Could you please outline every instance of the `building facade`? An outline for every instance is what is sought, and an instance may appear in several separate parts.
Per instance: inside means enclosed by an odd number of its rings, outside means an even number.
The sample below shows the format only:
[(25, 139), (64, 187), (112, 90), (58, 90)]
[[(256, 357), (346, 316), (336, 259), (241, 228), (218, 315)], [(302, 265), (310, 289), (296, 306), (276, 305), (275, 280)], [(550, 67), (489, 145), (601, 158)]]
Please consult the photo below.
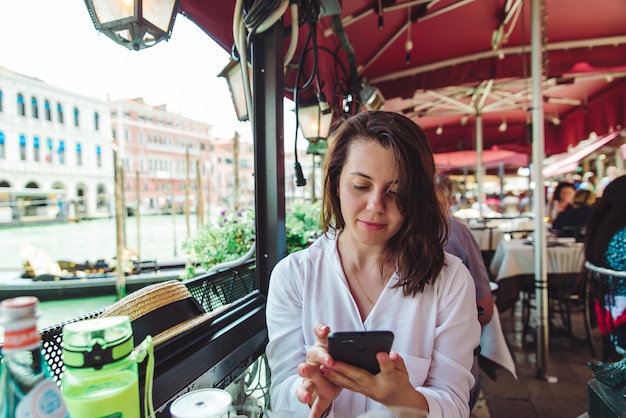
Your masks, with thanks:
[(63, 220), (82, 217), (110, 216), (112, 212), (113, 178), (111, 122), (108, 102), (80, 95), (51, 85), (39, 80), (0, 67), (0, 223), (20, 223), (41, 220)]
[(124, 179), (125, 203), (131, 213), (138, 210), (143, 214), (170, 213), (173, 205), (176, 212), (185, 214), (187, 202), (190, 213), (208, 213), (233, 208), (236, 194), (235, 169), (235, 149), (239, 149), (239, 201), (254, 202), (253, 153), (252, 144), (233, 145), (239, 141), (234, 138), (224, 139), (214, 138), (212, 125), (183, 117), (167, 111), (165, 105), (155, 106), (147, 104), (140, 98), (116, 101), (111, 103), (111, 113), (114, 141), (118, 144)]

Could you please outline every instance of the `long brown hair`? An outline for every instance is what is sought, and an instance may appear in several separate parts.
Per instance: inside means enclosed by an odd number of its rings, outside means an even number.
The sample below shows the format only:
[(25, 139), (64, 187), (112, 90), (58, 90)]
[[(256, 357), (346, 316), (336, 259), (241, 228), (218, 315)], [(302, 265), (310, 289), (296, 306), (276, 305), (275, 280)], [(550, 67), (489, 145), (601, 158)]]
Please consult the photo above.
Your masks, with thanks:
[(424, 131), (411, 120), (397, 113), (377, 111), (360, 113), (345, 120), (338, 128), (329, 145), (324, 164), (324, 193), (322, 205), (322, 222), (324, 233), (334, 230), (342, 230), (345, 226), (345, 221), (341, 212), (339, 198), (337, 194), (341, 172), (347, 160), (351, 144), (356, 141), (374, 141), (393, 153), (398, 167), (398, 189), (396, 197), (396, 203), (400, 213), (404, 216), (404, 224), (398, 233), (392, 237), (386, 245), (383, 258), (379, 261), (381, 267), (386, 264), (396, 266), (400, 279), (398, 285), (403, 287), (405, 295), (414, 295), (422, 291), (427, 283), (434, 283), (444, 264), (443, 244), (448, 232), (447, 214), (440, 203), (434, 182), (435, 166), (431, 148)]
[(585, 259), (596, 265), (607, 267), (605, 256), (609, 242), (615, 233), (626, 226), (626, 174), (613, 180), (605, 189), (601, 197), (596, 202), (587, 222), (585, 237)]

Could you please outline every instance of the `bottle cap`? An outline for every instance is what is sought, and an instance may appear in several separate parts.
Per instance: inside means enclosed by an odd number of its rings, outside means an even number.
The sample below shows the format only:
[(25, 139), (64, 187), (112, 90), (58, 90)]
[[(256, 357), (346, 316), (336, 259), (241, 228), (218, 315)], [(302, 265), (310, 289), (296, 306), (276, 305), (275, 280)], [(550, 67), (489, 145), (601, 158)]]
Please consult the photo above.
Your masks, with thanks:
[(11, 322), (22, 319), (35, 318), (39, 315), (37, 309), (39, 301), (35, 296), (21, 296), (14, 298), (6, 299), (0, 302), (0, 324), (10, 323)]
[(111, 316), (79, 321), (66, 324), (63, 328), (63, 362), (67, 367), (80, 368), (92, 368), (99, 369), (106, 365), (120, 360), (130, 355), (134, 347), (131, 323), (129, 316)]

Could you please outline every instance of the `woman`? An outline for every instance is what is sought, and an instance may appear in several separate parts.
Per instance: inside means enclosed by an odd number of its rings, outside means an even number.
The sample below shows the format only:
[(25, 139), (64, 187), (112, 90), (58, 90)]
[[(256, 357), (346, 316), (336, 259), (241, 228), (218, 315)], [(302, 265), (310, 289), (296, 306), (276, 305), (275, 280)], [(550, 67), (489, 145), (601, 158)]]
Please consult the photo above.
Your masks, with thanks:
[[(366, 411), (391, 406), (408, 406), (429, 411), (433, 417), (469, 417), (469, 393), (474, 381), (471, 372), (474, 350), (479, 344), (480, 332), (472, 278), (459, 259), (444, 253), (443, 245), (448, 233), (447, 213), (439, 202), (434, 183), (435, 167), (430, 145), (423, 131), (408, 118), (392, 112), (364, 112), (351, 117), (340, 126), (326, 156), (322, 216), (324, 235), (306, 250), (290, 255), (278, 263), (272, 273), (266, 312), (269, 340), (266, 352), (272, 375), (271, 392), (272, 411), (280, 417), (355, 417)], [(332, 359), (327, 350), (328, 334), (332, 331), (361, 331), (390, 330), (396, 334), (391, 353), (377, 353), (381, 372), (373, 375), (366, 371)]]
[[(586, 260), (597, 266), (605, 267), (620, 271), (626, 271), (626, 176), (622, 176), (613, 180), (605, 189), (601, 199), (598, 199), (587, 224), (585, 244), (585, 254)], [(611, 314), (596, 306), (600, 318), (606, 318), (610, 319), (614, 328), (613, 334), (616, 338), (617, 349), (623, 355), (626, 351), (626, 280), (617, 279), (613, 306), (622, 308), (617, 312), (614, 308)], [(611, 330), (605, 326), (605, 321), (599, 320), (600, 329), (605, 335)]]
[(559, 214), (572, 204), (573, 198), (576, 191), (574, 184), (567, 182), (559, 182), (555, 188), (550, 203), (549, 207), (547, 212), (551, 222), (555, 220)]
[(569, 206), (556, 217), (552, 224), (552, 230), (556, 232), (559, 237), (575, 237), (586, 225), (593, 208), (592, 207), (596, 200), (595, 192), (585, 189), (580, 189), (575, 192), (571, 206)]

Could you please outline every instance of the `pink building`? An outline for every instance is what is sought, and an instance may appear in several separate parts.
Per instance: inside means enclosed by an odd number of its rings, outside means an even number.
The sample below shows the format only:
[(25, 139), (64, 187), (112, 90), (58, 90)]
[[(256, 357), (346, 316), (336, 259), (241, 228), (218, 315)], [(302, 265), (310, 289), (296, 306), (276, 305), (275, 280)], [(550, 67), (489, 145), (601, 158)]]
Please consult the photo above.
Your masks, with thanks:
[[(169, 212), (172, 204), (180, 214), (185, 212), (185, 203), (188, 199), (190, 212), (194, 213), (199, 210), (199, 202), (202, 201), (202, 210), (206, 213), (235, 208), (235, 200), (239, 200), (239, 207), (254, 204), (253, 145), (234, 138), (222, 139), (214, 138), (212, 125), (187, 118), (168, 111), (164, 105), (152, 106), (144, 102), (142, 98), (115, 101), (111, 103), (111, 119), (114, 143), (118, 145), (120, 158), (124, 174), (125, 204), (133, 212), (138, 206), (141, 214)], [(235, 142), (239, 142), (238, 157), (235, 158)], [(239, 172), (237, 185), (235, 172)]]

